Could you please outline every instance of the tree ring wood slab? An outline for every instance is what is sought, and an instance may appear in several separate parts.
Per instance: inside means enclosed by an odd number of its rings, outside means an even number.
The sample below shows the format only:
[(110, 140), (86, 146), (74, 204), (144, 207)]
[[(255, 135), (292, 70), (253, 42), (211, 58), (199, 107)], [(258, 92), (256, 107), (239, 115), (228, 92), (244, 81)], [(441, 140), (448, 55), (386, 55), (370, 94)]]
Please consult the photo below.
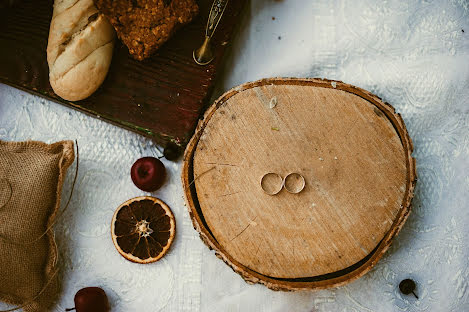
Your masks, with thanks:
[[(341, 82), (319, 79), (272, 78), (244, 84), (225, 93), (207, 111), (185, 151), (182, 178), (187, 203), (193, 224), (205, 244), (247, 281), (253, 283), (261, 283), (274, 290), (321, 289), (340, 285), (364, 275), (382, 256), (408, 216), (416, 180), (415, 160), (412, 156), (412, 143), (401, 117), (391, 106), (369, 92)], [(296, 195), (284, 190), (273, 196), (264, 193), (260, 185), (260, 178), (270, 171), (284, 177), (293, 172), (301, 174), (306, 180), (305, 189)]]

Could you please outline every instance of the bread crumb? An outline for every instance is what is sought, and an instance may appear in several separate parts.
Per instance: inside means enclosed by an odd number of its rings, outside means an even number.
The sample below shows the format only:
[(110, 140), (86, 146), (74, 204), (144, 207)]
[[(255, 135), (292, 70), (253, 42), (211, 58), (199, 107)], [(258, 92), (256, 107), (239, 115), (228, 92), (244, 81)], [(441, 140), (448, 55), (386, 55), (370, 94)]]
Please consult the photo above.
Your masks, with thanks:
[(332, 87), (335, 88), (336, 88), (337, 84), (335, 81), (332, 81), (331, 84)]
[(319, 157), (319, 160), (321, 161), (325, 160), (321, 157)]

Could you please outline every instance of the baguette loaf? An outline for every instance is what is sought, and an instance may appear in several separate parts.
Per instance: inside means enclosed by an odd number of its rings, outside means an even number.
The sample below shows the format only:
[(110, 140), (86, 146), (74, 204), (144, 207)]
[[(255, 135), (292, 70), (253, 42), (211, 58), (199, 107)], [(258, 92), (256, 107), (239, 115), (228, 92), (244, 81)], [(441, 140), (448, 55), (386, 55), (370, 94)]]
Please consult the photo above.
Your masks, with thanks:
[(50, 83), (55, 93), (64, 99), (74, 101), (83, 99), (91, 95), (103, 82), (107, 74), (111, 62), (115, 36), (113, 27), (104, 16), (99, 13), (92, 0), (55, 0), (53, 15), (50, 27), (47, 50), (47, 59), (49, 67), (49, 75)]

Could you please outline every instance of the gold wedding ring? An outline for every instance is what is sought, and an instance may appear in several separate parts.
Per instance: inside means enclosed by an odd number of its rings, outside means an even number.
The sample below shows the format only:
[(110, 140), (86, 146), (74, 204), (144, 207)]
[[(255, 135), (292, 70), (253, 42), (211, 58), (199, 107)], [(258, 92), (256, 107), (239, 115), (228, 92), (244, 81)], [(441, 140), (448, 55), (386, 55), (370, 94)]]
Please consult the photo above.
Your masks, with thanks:
[(284, 187), (290, 194), (297, 194), (301, 192), (305, 187), (306, 182), (304, 178), (301, 174), (294, 172), (288, 174), (284, 179), (277, 173), (270, 172), (263, 175), (260, 181), (261, 189), (267, 194), (272, 196), (278, 194)]
[(272, 196), (278, 194), (282, 189), (284, 184), (284, 180), (279, 174), (270, 172), (262, 176), (260, 183), (262, 190), (267, 194)]
[(304, 188), (306, 183), (304, 177), (298, 173), (290, 173), (284, 178), (283, 183), (284, 188), (290, 193), (295, 194), (297, 194), (301, 192)]

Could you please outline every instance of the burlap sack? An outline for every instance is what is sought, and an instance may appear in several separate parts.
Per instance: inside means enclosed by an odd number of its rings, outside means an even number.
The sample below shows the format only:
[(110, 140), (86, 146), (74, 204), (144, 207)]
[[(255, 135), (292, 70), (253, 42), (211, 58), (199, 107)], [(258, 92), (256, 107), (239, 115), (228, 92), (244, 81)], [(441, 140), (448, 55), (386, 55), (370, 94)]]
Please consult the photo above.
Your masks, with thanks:
[(43, 291), (38, 298), (23, 308), (25, 312), (48, 311), (58, 295), (59, 285), (56, 272), (57, 251), (52, 231), (48, 231), (41, 239), (34, 243), (25, 246), (11, 243), (26, 244), (38, 238), (53, 222), (60, 204), (62, 185), (67, 169), (72, 164), (74, 157), (73, 141), (62, 141), (50, 145), (45, 143), (32, 141), (24, 142), (6, 142), (0, 140), (0, 300), (15, 305), (22, 305)]

